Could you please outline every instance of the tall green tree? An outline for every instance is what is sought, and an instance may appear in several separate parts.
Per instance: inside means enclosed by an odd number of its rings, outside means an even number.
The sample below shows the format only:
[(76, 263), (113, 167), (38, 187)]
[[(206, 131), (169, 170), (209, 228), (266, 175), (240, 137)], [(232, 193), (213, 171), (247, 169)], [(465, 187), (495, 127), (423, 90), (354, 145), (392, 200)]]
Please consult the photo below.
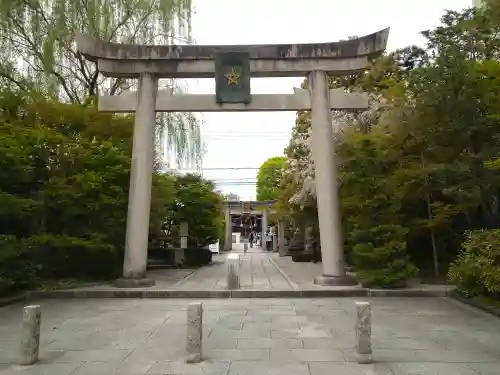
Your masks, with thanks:
[(260, 166), (257, 176), (257, 183), (256, 187), (257, 191), (257, 200), (260, 201), (275, 200), (278, 196), (278, 190), (282, 176), (287, 164), (287, 158), (283, 156), (277, 156), (268, 159)]
[(175, 199), (170, 203), (168, 221), (172, 226), (170, 230), (172, 236), (170, 240), (178, 248), (180, 239), (179, 230), (179, 226), (181, 222), (187, 223), (189, 233), (188, 242), (188, 246), (193, 247), (202, 247), (211, 244), (216, 243), (223, 228), (223, 198), (216, 190), (215, 184), (211, 181), (203, 179), (201, 176), (194, 174), (188, 174), (184, 175), (174, 175)]

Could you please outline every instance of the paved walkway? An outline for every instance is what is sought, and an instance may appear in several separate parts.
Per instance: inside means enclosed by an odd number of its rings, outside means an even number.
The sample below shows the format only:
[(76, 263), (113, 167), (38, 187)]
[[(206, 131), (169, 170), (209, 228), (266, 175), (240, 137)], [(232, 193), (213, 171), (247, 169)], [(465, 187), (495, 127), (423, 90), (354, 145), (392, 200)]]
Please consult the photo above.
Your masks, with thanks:
[(498, 375), (500, 371), (500, 320), (444, 298), (387, 299), (381, 298), (372, 299), (373, 309), (373, 325), (374, 365), (359, 365), (355, 363), (354, 300), (349, 298), (301, 299), (212, 299), (204, 301), (204, 363), (188, 365), (183, 362), (186, 336), (186, 308), (194, 300), (171, 299), (158, 299), (42, 300), (41, 304), (43, 313), (42, 322), (40, 362), (33, 366), (22, 367), (15, 365), (22, 304), (0, 308), (0, 375), (51, 375), (142, 375), (147, 374), (206, 375)]
[[(240, 256), (240, 289), (291, 289), (292, 286), (272, 261), (268, 252), (264, 251), (260, 248), (249, 248), (245, 254), (243, 244), (233, 244), (233, 253), (238, 253)], [(223, 254), (218, 256), (214, 256), (212, 265), (201, 268), (171, 287), (174, 289), (226, 289), (226, 278), (225, 259), (228, 254)]]

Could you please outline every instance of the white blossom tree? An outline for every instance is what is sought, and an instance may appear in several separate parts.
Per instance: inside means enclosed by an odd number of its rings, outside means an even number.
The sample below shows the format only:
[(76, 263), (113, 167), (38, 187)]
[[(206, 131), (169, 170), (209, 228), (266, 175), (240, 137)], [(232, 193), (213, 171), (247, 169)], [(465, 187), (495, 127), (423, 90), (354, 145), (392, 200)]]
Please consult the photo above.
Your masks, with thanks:
[[(293, 181), (297, 189), (290, 199), (289, 203), (302, 207), (311, 198), (315, 199), (316, 195), (314, 176), (315, 171), (314, 162), (311, 151), (311, 126), (309, 114), (301, 113), (297, 119), (297, 125), (293, 132), (289, 147), (289, 150), (300, 150), (289, 155), (289, 167), (285, 172), (285, 179), (289, 181)], [(370, 94), (369, 99), (369, 109), (355, 112), (339, 111), (332, 111), (332, 124), (335, 144), (342, 141), (343, 132), (348, 128), (363, 132), (368, 132), (377, 121), (383, 112), (388, 108), (385, 100), (380, 94)], [(339, 164), (342, 161), (337, 158)]]

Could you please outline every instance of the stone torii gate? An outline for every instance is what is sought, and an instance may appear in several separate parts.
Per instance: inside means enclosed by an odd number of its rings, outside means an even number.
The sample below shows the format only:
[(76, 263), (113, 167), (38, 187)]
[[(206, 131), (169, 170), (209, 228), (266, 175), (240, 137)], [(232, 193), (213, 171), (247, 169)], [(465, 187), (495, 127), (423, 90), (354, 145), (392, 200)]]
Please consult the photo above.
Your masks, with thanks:
[[(99, 110), (111, 112), (136, 112), (135, 116), (123, 277), (115, 282), (118, 287), (141, 287), (154, 285), (154, 281), (147, 278), (146, 270), (151, 193), (155, 112), (266, 111), (288, 111), (311, 110), (312, 124), (312, 152), (316, 170), (316, 183), (322, 262), (322, 273), (314, 281), (321, 285), (350, 285), (354, 282), (345, 275), (344, 254), (332, 125), (330, 114), (331, 109), (342, 110), (357, 110), (368, 108), (368, 97), (361, 93), (347, 93), (342, 89), (328, 90), (328, 75), (343, 76), (366, 69), (369, 59), (380, 55), (385, 50), (389, 33), (389, 28), (364, 37), (340, 42), (313, 44), (243, 45), (222, 46), (178, 45), (149, 46), (109, 43), (83, 35), (76, 36), (78, 49), (87, 59), (96, 63), (100, 72), (107, 77), (135, 78), (139, 80), (138, 93), (130, 93), (119, 96), (107, 96), (99, 98)], [(296, 89), (294, 94), (250, 95), (250, 77), (301, 77), (308, 76), (308, 90)], [(216, 95), (175, 95), (170, 91), (158, 92), (158, 82), (159, 78), (216, 78)]]
[[(275, 204), (276, 201), (224, 201), (224, 209), (226, 225), (225, 240), (225, 250), (232, 250), (232, 237), (231, 214), (242, 214), (246, 213), (251, 214), (257, 214), (262, 216), (261, 227), (261, 235), (263, 239), (268, 225), (268, 215), (276, 212), (274, 211), (270, 211), (271, 207)], [(282, 224), (279, 224), (280, 230), (280, 236), (284, 234), (284, 230)], [(281, 246), (283, 246), (284, 238), (280, 241)], [(283, 253), (283, 249), (280, 253)]]

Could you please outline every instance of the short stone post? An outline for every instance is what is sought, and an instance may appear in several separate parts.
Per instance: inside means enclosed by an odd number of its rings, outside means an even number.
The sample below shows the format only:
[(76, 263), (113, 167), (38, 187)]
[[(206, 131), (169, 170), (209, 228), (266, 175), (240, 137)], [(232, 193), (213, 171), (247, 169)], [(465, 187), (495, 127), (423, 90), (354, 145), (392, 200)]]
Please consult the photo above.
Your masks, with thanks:
[(369, 364), (373, 362), (372, 352), (371, 329), (371, 304), (368, 302), (356, 302), (357, 319), (356, 320), (356, 342), (357, 358), (357, 362), (361, 364)]
[(192, 303), (188, 306), (187, 317), (187, 330), (186, 353), (186, 363), (198, 363), (202, 361), (202, 338), (203, 324), (202, 320), (203, 310), (202, 303)]
[(240, 271), (239, 254), (229, 254), (226, 258), (226, 269), (227, 289), (240, 289)]
[(225, 208), (225, 222), (226, 226), (225, 231), (225, 244), (224, 250), (228, 251), (233, 249), (232, 248), (233, 237), (232, 230), (232, 224), (230, 207), (229, 206)]
[(278, 237), (278, 244), (279, 256), (282, 257), (287, 255), (287, 249), (285, 243), (285, 226), (283, 221), (278, 221), (277, 227)]
[(31, 305), (25, 307), (23, 313), (22, 328), (20, 348), (20, 365), (31, 365), (38, 361), (39, 352), (41, 317), (41, 309), (39, 305)]
[(314, 252), (314, 247), (313, 243), (314, 235), (312, 226), (309, 226), (305, 228), (304, 247), (304, 253), (307, 254), (312, 255)]
[(266, 233), (268, 229), (268, 211), (269, 210), (265, 209), (262, 211), (261, 230), (261, 246), (263, 250), (266, 250), (266, 240), (265, 242), (266, 237)]
[(272, 230), (272, 248), (273, 252), (277, 252), (278, 250), (278, 244), (277, 229), (275, 225)]

